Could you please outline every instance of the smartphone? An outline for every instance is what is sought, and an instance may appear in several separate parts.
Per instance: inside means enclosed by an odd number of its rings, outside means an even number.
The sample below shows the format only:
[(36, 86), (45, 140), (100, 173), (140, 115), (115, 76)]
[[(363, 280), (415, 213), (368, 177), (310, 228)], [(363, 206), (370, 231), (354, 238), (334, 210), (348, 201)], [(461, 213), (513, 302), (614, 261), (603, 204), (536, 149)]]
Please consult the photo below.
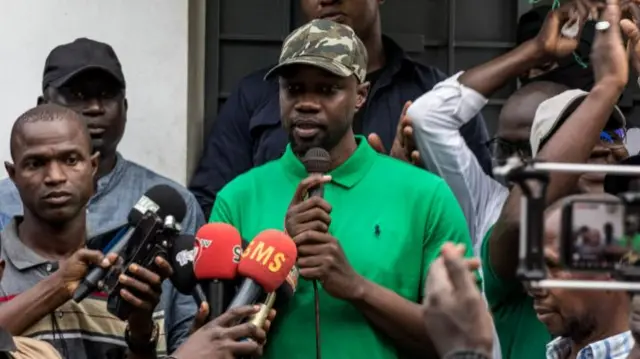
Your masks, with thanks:
[(609, 199), (579, 199), (566, 203), (562, 210), (561, 239), (560, 253), (564, 267), (575, 270), (586, 271), (598, 271), (605, 272), (618, 270), (634, 256), (638, 253), (640, 241), (637, 225), (633, 223), (632, 218), (627, 218), (625, 206), (621, 200), (614, 198)]

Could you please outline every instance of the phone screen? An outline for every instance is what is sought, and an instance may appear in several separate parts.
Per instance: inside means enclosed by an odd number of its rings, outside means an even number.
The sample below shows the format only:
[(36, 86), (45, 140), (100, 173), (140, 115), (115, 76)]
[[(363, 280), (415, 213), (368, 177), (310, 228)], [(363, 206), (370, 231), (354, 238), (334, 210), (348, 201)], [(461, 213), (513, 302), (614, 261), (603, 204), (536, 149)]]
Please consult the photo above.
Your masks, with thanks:
[(637, 251), (640, 237), (632, 234), (626, 236), (625, 229), (625, 206), (619, 202), (583, 201), (572, 201), (564, 210), (563, 237), (565, 265), (573, 269), (586, 270), (610, 270), (618, 268), (623, 259), (630, 254)]

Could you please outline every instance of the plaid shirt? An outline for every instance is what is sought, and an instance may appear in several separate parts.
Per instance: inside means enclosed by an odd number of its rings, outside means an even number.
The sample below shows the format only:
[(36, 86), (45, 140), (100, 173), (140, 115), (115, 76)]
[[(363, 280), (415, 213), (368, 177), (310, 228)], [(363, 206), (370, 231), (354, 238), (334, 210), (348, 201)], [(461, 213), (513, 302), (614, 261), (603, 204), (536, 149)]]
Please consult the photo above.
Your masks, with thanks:
[[(634, 340), (629, 330), (625, 332), (590, 344), (579, 351), (576, 359), (626, 359), (634, 345)], [(548, 343), (546, 349), (546, 359), (567, 359), (571, 350), (571, 341), (569, 338), (559, 337)]]

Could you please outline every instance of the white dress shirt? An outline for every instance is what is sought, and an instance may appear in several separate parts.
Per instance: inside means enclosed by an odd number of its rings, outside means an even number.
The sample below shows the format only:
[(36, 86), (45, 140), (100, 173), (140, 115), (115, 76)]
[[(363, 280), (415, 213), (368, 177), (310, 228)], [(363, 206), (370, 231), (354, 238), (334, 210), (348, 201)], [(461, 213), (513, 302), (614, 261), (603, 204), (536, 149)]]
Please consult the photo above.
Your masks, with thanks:
[[(412, 121), (415, 142), (426, 169), (441, 176), (447, 183), (456, 197), (465, 215), (476, 255), (480, 254), (483, 237), (498, 219), (509, 192), (507, 188), (489, 176), (485, 174), (474, 155), (468, 147), (459, 132), (460, 128), (478, 114), (488, 101), (474, 90), (463, 86), (457, 80), (462, 73), (461, 72), (435, 85), (433, 89), (415, 100), (406, 113)], [(499, 340), (494, 328), (494, 342), (493, 359), (502, 359)]]
[(505, 186), (484, 173), (476, 158), (466, 144), (458, 130), (478, 114), (488, 101), (479, 93), (460, 84), (457, 80), (462, 73), (461, 72), (436, 85), (432, 90), (419, 97), (409, 108), (407, 114), (412, 121), (415, 142), (427, 170), (437, 174), (445, 180), (455, 195), (466, 217), (475, 253), (479, 254), (482, 241), (485, 235), (498, 219), (509, 192)]

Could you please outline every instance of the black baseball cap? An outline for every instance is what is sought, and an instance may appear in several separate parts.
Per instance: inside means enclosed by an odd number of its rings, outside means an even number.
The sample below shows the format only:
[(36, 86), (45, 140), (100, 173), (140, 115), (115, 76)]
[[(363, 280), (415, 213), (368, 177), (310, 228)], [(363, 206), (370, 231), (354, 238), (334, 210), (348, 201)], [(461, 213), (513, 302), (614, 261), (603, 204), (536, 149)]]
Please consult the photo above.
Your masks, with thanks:
[[(621, 193), (629, 191), (631, 186), (632, 181), (637, 181), (639, 177), (635, 176), (624, 175), (606, 174), (604, 181), (604, 189), (606, 193), (617, 195)], [(640, 166), (640, 155), (633, 155), (618, 163), (621, 165), (627, 165)]]
[(72, 42), (58, 46), (51, 51), (46, 59), (42, 85), (43, 91), (50, 86), (57, 88), (62, 86), (79, 74), (89, 70), (100, 70), (112, 76), (124, 89), (126, 85), (120, 62), (112, 47), (108, 44), (85, 38), (79, 38)]

